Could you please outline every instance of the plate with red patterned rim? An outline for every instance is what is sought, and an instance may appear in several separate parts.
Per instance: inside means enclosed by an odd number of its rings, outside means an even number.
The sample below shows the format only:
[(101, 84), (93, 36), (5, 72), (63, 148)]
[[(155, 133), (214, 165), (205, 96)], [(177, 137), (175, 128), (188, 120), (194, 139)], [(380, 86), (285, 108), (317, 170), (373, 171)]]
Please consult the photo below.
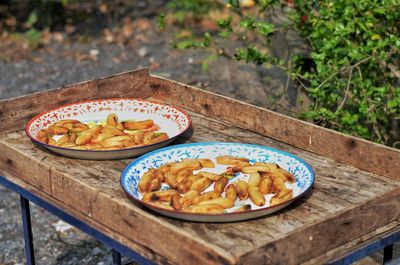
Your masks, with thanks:
[[(160, 148), (169, 144), (178, 136), (184, 132), (190, 127), (191, 123), (190, 117), (182, 110), (176, 107), (162, 103), (143, 99), (123, 98), (115, 98), (113, 99), (106, 99), (92, 100), (65, 105), (42, 113), (36, 116), (29, 121), (25, 128), (26, 135), (34, 142), (58, 154), (74, 158), (100, 160), (109, 159), (120, 159), (138, 156), (153, 150)], [(161, 141), (145, 145), (139, 145), (126, 148), (121, 148), (114, 150), (88, 150), (57, 146), (52, 140), (51, 144), (39, 140), (39, 132), (62, 120), (75, 120), (87, 124), (89, 128), (93, 127), (99, 124), (105, 126), (107, 116), (112, 113), (117, 115), (119, 121), (135, 121), (152, 120), (154, 125), (151, 129), (155, 134), (166, 133), (168, 138)], [(135, 131), (129, 131), (125, 133), (135, 133)]]

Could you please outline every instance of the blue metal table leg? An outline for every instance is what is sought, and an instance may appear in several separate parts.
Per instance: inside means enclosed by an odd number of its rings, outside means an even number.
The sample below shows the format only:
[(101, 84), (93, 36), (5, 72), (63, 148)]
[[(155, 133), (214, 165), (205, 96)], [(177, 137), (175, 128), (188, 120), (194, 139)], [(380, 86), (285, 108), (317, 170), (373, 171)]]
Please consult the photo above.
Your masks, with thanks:
[(383, 258), (383, 264), (385, 264), (389, 262), (393, 259), (393, 244), (391, 244), (384, 247)]
[(31, 225), (30, 211), (29, 200), (25, 198), (22, 196), (20, 196), (21, 211), (22, 215), (23, 229), (25, 245), (26, 265), (35, 265), (34, 250), (33, 245), (33, 241)]
[(112, 253), (113, 265), (121, 265), (121, 254), (117, 251), (113, 249), (112, 248)]

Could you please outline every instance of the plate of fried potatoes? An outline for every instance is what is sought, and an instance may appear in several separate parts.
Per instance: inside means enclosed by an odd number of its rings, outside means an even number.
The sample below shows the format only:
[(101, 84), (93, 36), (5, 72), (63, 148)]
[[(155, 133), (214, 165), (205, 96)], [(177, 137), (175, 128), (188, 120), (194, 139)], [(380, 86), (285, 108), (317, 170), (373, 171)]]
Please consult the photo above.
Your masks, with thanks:
[(114, 99), (100, 99), (70, 104), (53, 109), (40, 114), (30, 120), (25, 129), (27, 135), (35, 142), (61, 155), (75, 158), (101, 160), (106, 159), (119, 159), (137, 156), (162, 147), (168, 144), (190, 127), (191, 122), (189, 116), (183, 111), (173, 106), (157, 102), (141, 99), (118, 98)]
[(235, 143), (202, 142), (177, 145), (156, 150), (140, 157), (126, 167), (121, 176), (121, 184), (128, 197), (161, 214), (171, 217), (186, 220), (204, 222), (227, 222), (245, 220), (267, 215), (284, 208), (311, 188), (314, 182), (314, 173), (311, 167), (302, 159), (289, 153), (265, 146), (249, 144)]

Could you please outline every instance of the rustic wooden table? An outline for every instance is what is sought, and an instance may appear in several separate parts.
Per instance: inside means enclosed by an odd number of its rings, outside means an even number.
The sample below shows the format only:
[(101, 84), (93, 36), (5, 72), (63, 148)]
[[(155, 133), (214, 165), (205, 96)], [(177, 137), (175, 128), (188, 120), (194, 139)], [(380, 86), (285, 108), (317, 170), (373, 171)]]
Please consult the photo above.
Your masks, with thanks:
[[(353, 261), (344, 257), (351, 252), (355, 260), (360, 254), (360, 249), (373, 249), (377, 246), (383, 247), (398, 239), (400, 228), (400, 151), (329, 130), (254, 106), (179, 83), (151, 75), (144, 69), (77, 84), (59, 89), (0, 101), (0, 173), (3, 177), (1, 182), (33, 201), (65, 214), (72, 223), (79, 223), (84, 231), (105, 238), (104, 242), (112, 242), (112, 247), (137, 253), (146, 260), (162, 264), (322, 264), (338, 260), (338, 263)], [(28, 120), (40, 112), (63, 104), (90, 99), (115, 97), (149, 98), (180, 106), (188, 112), (193, 122), (192, 129), (177, 139), (175, 143), (206, 141), (223, 141), (251, 143), (269, 146), (289, 152), (306, 160), (315, 169), (316, 179), (313, 189), (300, 199), (276, 214), (248, 221), (221, 224), (186, 222), (160, 216), (130, 201), (120, 187), (119, 178), (123, 169), (133, 159), (108, 161), (92, 161), (72, 159), (56, 155), (35, 145), (28, 139), (23, 130)], [(27, 204), (22, 198), (22, 206)]]

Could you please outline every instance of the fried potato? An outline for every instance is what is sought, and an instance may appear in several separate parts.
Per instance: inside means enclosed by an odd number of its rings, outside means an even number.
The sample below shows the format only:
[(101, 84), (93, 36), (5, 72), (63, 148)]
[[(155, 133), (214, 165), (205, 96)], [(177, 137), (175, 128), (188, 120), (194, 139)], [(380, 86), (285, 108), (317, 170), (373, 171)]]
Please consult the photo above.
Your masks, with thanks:
[(215, 204), (219, 205), (224, 208), (226, 209), (232, 207), (234, 204), (235, 203), (231, 200), (225, 197), (218, 197), (220, 198), (216, 198), (199, 202), (199, 205)]
[(192, 190), (196, 190), (200, 193), (209, 187), (213, 182), (209, 179), (207, 177), (203, 177), (203, 178), (197, 180), (191, 185), (190, 189)]
[[(164, 176), (165, 176), (165, 180), (166, 182), (171, 188), (176, 189), (179, 183), (177, 181), (175, 175), (174, 175), (170, 172), (166, 172)], [(162, 173), (161, 169), (160, 170)]]
[(180, 193), (185, 193), (191, 190), (192, 184), (200, 178), (201, 178), (200, 176), (196, 175), (192, 175), (190, 176), (189, 176), (183, 180), (178, 184), (177, 189)]
[(250, 211), (252, 208), (250, 204), (245, 204), (247, 205), (244, 205), (234, 210), (233, 212), (241, 212)]
[(142, 199), (143, 201), (148, 202), (166, 202), (170, 203), (171, 201), (172, 196), (177, 194), (179, 195), (177, 191), (175, 190), (169, 189), (171, 190), (157, 191), (149, 192), (145, 194), (144, 195)]
[(148, 119), (148, 120), (141, 121), (137, 121), (129, 122), (131, 121), (125, 122), (123, 122), (123, 125), (125, 129), (130, 130), (142, 130), (147, 129), (153, 126), (154, 123), (153, 120)]
[(254, 173), (250, 174), (250, 177), (248, 181), (248, 185), (251, 186), (257, 186), (255, 187), (259, 186), (261, 179), (260, 174), (256, 172), (257, 173)]
[(186, 169), (192, 170), (196, 170), (201, 169), (201, 165), (200, 162), (194, 159), (185, 159), (181, 161), (183, 162), (173, 164), (170, 169), (171, 173), (176, 174), (180, 171)]
[(270, 201), (270, 206), (272, 206), (285, 202), (289, 200), (293, 197), (293, 191), (290, 189), (283, 191), (273, 196)]
[(158, 134), (158, 135), (153, 137), (150, 141), (149, 143), (151, 144), (160, 142), (165, 141), (169, 139), (168, 135), (165, 133), (160, 133), (162, 134)]
[(138, 188), (139, 192), (144, 193), (148, 192), (148, 187), (150, 184), (151, 180), (155, 178), (154, 171), (154, 169), (150, 169), (150, 170), (144, 173), (142, 177), (139, 181)]
[(116, 127), (118, 130), (123, 131), (124, 131), (125, 127), (124, 129), (124, 126), (122, 122), (119, 122)]
[(81, 146), (86, 148), (86, 150), (96, 150), (100, 148), (101, 148), (103, 147), (99, 144), (94, 144), (91, 143), (87, 144)]
[(209, 159), (197, 159), (200, 163), (202, 168), (215, 168), (215, 164)]
[(118, 125), (118, 116), (116, 114), (112, 113), (113, 114), (109, 114), (106, 119), (106, 124), (115, 127)]
[(225, 188), (229, 181), (227, 177), (222, 177), (217, 181), (215, 182), (214, 187), (214, 191), (220, 194), (223, 192)]
[(270, 191), (273, 193), (281, 193), (279, 192), (283, 191), (287, 190), (284, 180), (281, 178), (275, 178), (274, 180), (273, 178), (271, 189)]
[(250, 166), (244, 167), (242, 168), (242, 172), (246, 174), (249, 174), (261, 172), (270, 172), (272, 171), (270, 167), (268, 166), (256, 166), (252, 165), (254, 166)]
[(249, 186), (249, 188), (248, 189), (250, 198), (254, 204), (258, 206), (262, 206), (264, 205), (266, 201), (264, 195), (260, 193), (258, 187), (256, 186)]
[(272, 184), (272, 181), (270, 177), (268, 176), (264, 176), (261, 180), (259, 186), (259, 190), (261, 194), (268, 194), (270, 192)]
[(186, 208), (192, 205), (194, 199), (198, 196), (199, 196), (199, 192), (196, 190), (191, 190), (185, 194), (181, 199), (180, 201), (182, 206), (182, 208)]
[(282, 168), (281, 169), (278, 165), (277, 171), (286, 177), (286, 181), (288, 181), (292, 183), (296, 182), (296, 179), (293, 174), (286, 170)]
[(42, 142), (47, 143), (48, 143), (49, 139), (49, 134), (47, 130), (45, 129), (43, 129), (39, 131), (38, 134), (37, 139)]
[(191, 175), (193, 175), (193, 170), (187, 169), (183, 169), (185, 170), (179, 171), (176, 175), (176, 179), (178, 183), (180, 183), (187, 177)]
[(194, 213), (207, 214), (222, 213), (224, 212), (224, 208), (222, 206), (215, 204), (203, 204), (201, 205), (197, 205), (184, 209), (184, 211)]
[(68, 133), (68, 129), (66, 128), (53, 125), (49, 127), (48, 130), (51, 134), (55, 135), (59, 135), (66, 134)]
[(81, 135), (76, 138), (76, 144), (78, 145), (82, 145), (86, 144), (90, 142), (92, 137), (100, 132), (103, 126), (97, 125), (81, 133)]
[(219, 175), (217, 174), (204, 171), (201, 171), (197, 173), (200, 175), (206, 177), (211, 180), (214, 181), (219, 181), (217, 180), (221, 179), (222, 175)]
[(208, 191), (210, 192), (206, 192), (194, 198), (192, 202), (193, 205), (196, 205), (203, 201), (204, 201), (221, 197), (220, 193), (218, 193), (214, 191)]
[(68, 143), (69, 141), (68, 142), (69, 138), (69, 135), (67, 134), (63, 135), (57, 142), (59, 144)]
[(89, 129), (89, 126), (83, 123), (76, 123), (72, 125), (73, 126), (68, 128), (69, 132), (81, 132), (85, 131)]
[(234, 165), (241, 162), (248, 162), (249, 160), (245, 158), (236, 157), (230, 156), (220, 156), (216, 158), (217, 163), (223, 165)]
[(248, 188), (248, 183), (242, 180), (238, 180), (236, 183), (237, 196), (238, 196), (240, 200), (244, 200), (248, 198), (249, 197)]
[(104, 147), (110, 147), (117, 146), (122, 148), (123, 147), (124, 147), (122, 142), (125, 140), (127, 140), (129, 141), (133, 139), (129, 136), (127, 135), (123, 135), (121, 136), (116, 136), (108, 138), (98, 143), (100, 144)]
[(67, 143), (62, 143), (58, 145), (59, 147), (68, 148), (76, 147), (76, 144), (74, 143), (65, 142)]
[(143, 142), (144, 132), (142, 131), (138, 131), (132, 134), (130, 134), (136, 144), (142, 144)]
[(158, 168), (159, 170), (165, 174), (166, 173), (170, 171), (171, 163), (168, 163)]
[(231, 200), (232, 201), (236, 201), (237, 195), (237, 190), (234, 184), (229, 184), (227, 188), (225, 190), (225, 197)]
[(182, 207), (180, 200), (181, 200), (181, 196), (178, 194), (176, 194), (171, 196), (171, 205), (174, 209), (179, 211), (180, 209), (181, 211)]
[(152, 139), (155, 137), (155, 133), (151, 131), (148, 131), (144, 133), (142, 141), (144, 145), (145, 144), (146, 145), (151, 143)]
[(106, 126), (102, 128), (101, 133), (107, 135), (111, 136), (109, 137), (116, 136), (120, 136), (125, 135), (123, 131), (120, 130), (115, 127), (110, 125), (106, 125)]

